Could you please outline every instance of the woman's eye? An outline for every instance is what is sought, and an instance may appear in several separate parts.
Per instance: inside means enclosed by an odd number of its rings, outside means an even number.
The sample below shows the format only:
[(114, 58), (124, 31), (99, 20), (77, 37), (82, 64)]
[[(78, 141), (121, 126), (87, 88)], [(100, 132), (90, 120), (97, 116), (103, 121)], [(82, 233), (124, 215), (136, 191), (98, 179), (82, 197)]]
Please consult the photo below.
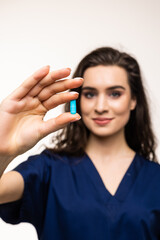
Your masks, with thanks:
[(121, 95), (121, 93), (119, 92), (112, 92), (110, 95), (111, 97), (116, 98), (120, 97)]
[(83, 93), (84, 96), (89, 99), (94, 97), (95, 95), (95, 93), (90, 92), (87, 92)]

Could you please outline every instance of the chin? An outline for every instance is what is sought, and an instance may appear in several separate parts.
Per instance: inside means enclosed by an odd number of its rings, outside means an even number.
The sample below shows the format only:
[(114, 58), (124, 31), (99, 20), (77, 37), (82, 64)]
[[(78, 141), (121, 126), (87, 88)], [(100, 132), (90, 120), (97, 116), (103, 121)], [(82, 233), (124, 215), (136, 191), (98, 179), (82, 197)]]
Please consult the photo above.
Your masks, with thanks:
[(95, 136), (104, 138), (109, 137), (115, 134), (111, 132), (106, 131), (108, 132), (103, 131), (105, 130), (103, 129), (97, 131), (93, 130), (94, 131), (90, 130), (90, 133), (94, 135)]
[(92, 127), (88, 128), (90, 132), (90, 134), (91, 134), (99, 138), (105, 138), (116, 137), (122, 134), (123, 136), (124, 130), (123, 126), (122, 128), (112, 129), (114, 128), (110, 129), (100, 128), (96, 129), (95, 127), (91, 128)]

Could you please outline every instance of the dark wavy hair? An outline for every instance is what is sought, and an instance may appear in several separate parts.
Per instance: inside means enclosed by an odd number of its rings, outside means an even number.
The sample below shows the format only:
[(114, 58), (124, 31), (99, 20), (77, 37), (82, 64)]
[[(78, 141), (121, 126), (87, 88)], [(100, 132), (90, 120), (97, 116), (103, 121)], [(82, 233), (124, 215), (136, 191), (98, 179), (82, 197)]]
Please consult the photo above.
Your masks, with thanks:
[[(135, 58), (124, 52), (119, 51), (110, 47), (103, 47), (95, 50), (90, 53), (82, 59), (74, 73), (72, 77), (83, 77), (84, 73), (87, 68), (96, 66), (100, 65), (107, 66), (117, 66), (121, 67), (126, 70), (128, 76), (128, 80), (131, 90), (132, 97), (135, 97), (137, 101), (137, 104), (135, 109), (131, 111), (130, 119), (125, 127), (125, 134), (126, 140), (130, 148), (141, 155), (150, 160), (157, 162), (155, 151), (156, 144), (155, 143), (155, 137), (152, 130), (149, 109), (143, 84), (139, 65)], [(79, 156), (84, 154), (84, 150), (89, 136), (89, 132), (82, 119), (78, 121), (71, 123), (60, 132), (52, 139), (55, 145), (52, 151), (56, 153), (66, 153), (72, 155)], [(81, 116), (80, 101), (81, 91), (81, 87), (80, 87), (73, 90), (79, 92), (79, 97), (77, 101), (77, 111)], [(65, 111), (69, 113), (69, 103), (65, 103)]]

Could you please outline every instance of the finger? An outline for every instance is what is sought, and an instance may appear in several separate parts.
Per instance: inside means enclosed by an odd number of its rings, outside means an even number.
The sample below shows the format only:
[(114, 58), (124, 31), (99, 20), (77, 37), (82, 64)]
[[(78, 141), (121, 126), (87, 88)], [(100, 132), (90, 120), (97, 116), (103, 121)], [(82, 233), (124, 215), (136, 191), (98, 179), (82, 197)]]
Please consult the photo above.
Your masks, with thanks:
[(37, 84), (29, 93), (29, 95), (34, 97), (38, 95), (42, 90), (44, 88), (52, 84), (57, 80), (61, 80), (60, 79), (68, 77), (70, 75), (71, 69), (69, 68), (65, 68), (63, 69), (62, 69), (51, 72), (40, 81)]
[(37, 85), (37, 83), (43, 79), (49, 72), (50, 67), (48, 66), (44, 66), (46, 67), (43, 67), (37, 71), (31, 76), (22, 83), (11, 95), (11, 98), (14, 100), (19, 100), (26, 96), (29, 91), (36, 85)]
[(49, 110), (56, 107), (61, 104), (63, 104), (70, 101), (78, 98), (79, 94), (80, 93), (74, 92), (64, 92), (66, 93), (62, 93), (56, 94), (51, 97), (42, 103), (45, 108), (45, 109)]
[(53, 119), (51, 119), (45, 122), (43, 122), (42, 127), (41, 125), (39, 132), (40, 130), (40, 134), (41, 138), (42, 138), (53, 132), (54, 132), (64, 127), (71, 122), (77, 121), (82, 118), (80, 116), (78, 113), (74, 114), (72, 114), (68, 112), (67, 112), (65, 113), (64, 113)]
[(63, 80), (56, 82), (45, 88), (39, 93), (38, 98), (40, 101), (44, 101), (48, 99), (55, 94), (61, 92), (68, 90), (68, 89), (77, 88), (81, 86), (83, 82), (83, 79), (81, 78), (74, 78), (76, 79), (71, 79)]

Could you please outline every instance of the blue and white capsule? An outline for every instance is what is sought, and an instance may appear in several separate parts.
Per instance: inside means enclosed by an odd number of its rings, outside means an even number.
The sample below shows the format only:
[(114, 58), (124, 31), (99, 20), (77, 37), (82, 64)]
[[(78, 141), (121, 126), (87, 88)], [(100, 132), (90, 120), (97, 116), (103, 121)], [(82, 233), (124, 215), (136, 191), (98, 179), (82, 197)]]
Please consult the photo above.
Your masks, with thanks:
[(71, 100), (70, 103), (70, 113), (72, 114), (76, 114), (76, 100)]

